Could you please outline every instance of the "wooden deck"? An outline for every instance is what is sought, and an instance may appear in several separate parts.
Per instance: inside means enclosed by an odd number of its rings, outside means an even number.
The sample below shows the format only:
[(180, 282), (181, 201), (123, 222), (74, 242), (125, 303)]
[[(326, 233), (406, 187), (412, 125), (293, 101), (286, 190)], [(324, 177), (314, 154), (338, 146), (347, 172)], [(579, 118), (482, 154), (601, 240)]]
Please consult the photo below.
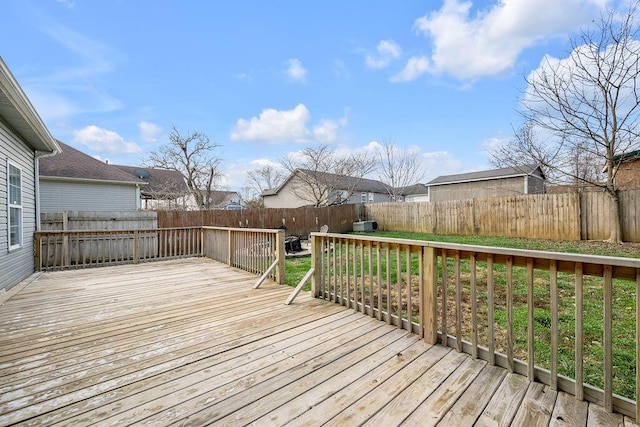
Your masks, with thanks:
[(145, 424), (294, 426), (403, 425), (412, 426), (519, 425), (635, 425), (629, 419), (538, 384), (448, 348), (426, 345), (420, 338), (349, 309), (301, 294), (290, 307), (283, 304), (292, 288), (265, 282), (257, 291), (251, 288), (257, 277), (201, 257), (192, 259), (49, 273), (24, 282), (0, 298), (0, 424), (120, 425)]

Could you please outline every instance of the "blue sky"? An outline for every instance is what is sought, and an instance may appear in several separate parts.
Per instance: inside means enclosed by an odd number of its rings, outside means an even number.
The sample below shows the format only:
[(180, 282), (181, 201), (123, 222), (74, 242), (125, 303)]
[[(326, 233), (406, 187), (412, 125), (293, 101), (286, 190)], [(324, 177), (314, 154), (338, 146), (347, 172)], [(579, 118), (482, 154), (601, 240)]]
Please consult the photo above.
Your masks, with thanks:
[(510, 137), (518, 123), (519, 98), (526, 88), (524, 77), (537, 68), (544, 57), (567, 58), (571, 47), (568, 40), (600, 15), (608, 0), (392, 1), (366, 0), (309, 2), (296, 0), (260, 1), (76, 0), (3, 0), (3, 24), (0, 28), (0, 53), (55, 137), (90, 155), (118, 164), (139, 165), (147, 153), (165, 143), (172, 124), (183, 132), (199, 130), (221, 145), (227, 187), (236, 190), (244, 185), (246, 172), (318, 142), (331, 144), (340, 152), (372, 150), (380, 141), (391, 139), (399, 146), (415, 148), (425, 167), (424, 183), (439, 175), (489, 169), (485, 148)]

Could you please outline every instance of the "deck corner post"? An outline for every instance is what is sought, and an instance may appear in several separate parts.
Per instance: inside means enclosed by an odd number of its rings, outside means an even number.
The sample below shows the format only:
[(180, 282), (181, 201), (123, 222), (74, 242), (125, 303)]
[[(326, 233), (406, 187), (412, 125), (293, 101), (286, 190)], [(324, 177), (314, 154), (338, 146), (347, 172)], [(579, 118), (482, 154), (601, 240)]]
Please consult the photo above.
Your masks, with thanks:
[(424, 340), (431, 345), (436, 344), (437, 340), (437, 258), (436, 249), (432, 247), (425, 247), (423, 253), (423, 264), (424, 268), (423, 277), (424, 282), (422, 283), (423, 289), (423, 315)]
[(43, 271), (42, 264), (42, 260), (41, 258), (42, 254), (42, 234), (38, 231), (34, 233), (34, 264), (37, 271)]
[(276, 259), (278, 260), (278, 264), (275, 275), (276, 277), (276, 282), (279, 284), (285, 284), (285, 263), (286, 259), (285, 248), (285, 230), (279, 230), (276, 235)]
[(321, 243), (322, 238), (313, 234), (311, 236), (311, 262), (312, 260), (311, 268), (313, 269), (313, 273), (311, 279), (311, 292), (314, 297), (317, 297), (319, 294), (319, 289), (321, 285), (320, 280), (320, 269), (322, 252)]
[(228, 251), (227, 256), (227, 265), (232, 266), (233, 259), (232, 252), (233, 254), (232, 235), (232, 231), (230, 228), (228, 231), (228, 236), (227, 247)]

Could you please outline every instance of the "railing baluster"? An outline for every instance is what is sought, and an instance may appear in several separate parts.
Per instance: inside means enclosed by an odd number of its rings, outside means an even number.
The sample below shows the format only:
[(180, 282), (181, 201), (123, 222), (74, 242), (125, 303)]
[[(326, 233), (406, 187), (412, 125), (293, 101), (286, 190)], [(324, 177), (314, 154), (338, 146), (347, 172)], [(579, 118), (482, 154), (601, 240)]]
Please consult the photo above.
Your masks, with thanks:
[(534, 300), (533, 277), (533, 259), (529, 258), (527, 261), (527, 297), (528, 327), (528, 377), (529, 381), (535, 381), (535, 344), (534, 340), (535, 336), (534, 325)]
[[(341, 305), (345, 305), (344, 282), (344, 278), (343, 271), (344, 267), (343, 250), (343, 243), (342, 239), (338, 239), (338, 246), (337, 250), (339, 251), (338, 255), (339, 263), (339, 287), (340, 297), (339, 302)], [(334, 247), (334, 252), (336, 249)]]
[(613, 376), (612, 372), (613, 368), (612, 335), (612, 302), (613, 298), (612, 277), (612, 267), (609, 265), (604, 265), (604, 328), (604, 407), (607, 412), (613, 412), (612, 394)]
[(456, 350), (461, 353), (462, 350), (462, 290), (460, 265), (460, 252), (456, 250), (455, 257), (455, 275), (456, 319)]
[(406, 269), (406, 273), (407, 281), (406, 279), (407, 295), (407, 311), (406, 309), (408, 323), (407, 330), (411, 332), (412, 330), (412, 313), (413, 315), (412, 306), (412, 285), (411, 262), (411, 247), (407, 245), (405, 249), (405, 253), (406, 261), (405, 259)]
[(472, 333), (472, 357), (477, 360), (478, 357), (478, 330), (477, 307), (477, 290), (476, 267), (476, 255), (472, 254), (470, 258), (470, 267), (471, 307)]
[(558, 369), (558, 297), (557, 274), (557, 264), (555, 260), (551, 260), (549, 268), (550, 282), (551, 315), (551, 364), (550, 375), (551, 373), (550, 385), (552, 390), (557, 391)]
[(334, 304), (338, 302), (338, 294), (339, 290), (337, 272), (337, 254), (336, 239), (334, 236), (332, 239), (332, 260), (333, 280), (334, 296), (333, 300)]
[(507, 266), (506, 295), (507, 317), (507, 361), (509, 374), (514, 372), (513, 347), (513, 260), (511, 256), (507, 256), (506, 262)]
[(397, 317), (397, 326), (400, 330), (403, 328), (402, 315), (402, 301), (403, 303), (402, 294), (402, 276), (401, 251), (401, 246), (398, 244), (396, 247), (396, 277), (397, 297), (396, 295), (397, 303), (397, 311), (396, 309)]
[(494, 322), (495, 322), (494, 315), (494, 310), (495, 300), (494, 289), (495, 283), (493, 265), (493, 255), (488, 255), (487, 260), (487, 308), (488, 338), (489, 364), (494, 367), (495, 363), (495, 345)]
[(374, 303), (374, 291), (373, 268), (373, 263), (372, 246), (371, 241), (367, 241), (367, 255), (368, 267), (369, 289), (369, 302), (370, 316), (373, 317), (375, 316)]
[(386, 264), (386, 282), (387, 304), (386, 308), (387, 314), (387, 323), (391, 325), (392, 323), (392, 303), (393, 305), (391, 294), (391, 248), (391, 244), (387, 244), (386, 247), (385, 258)]
[(350, 263), (350, 258), (349, 241), (345, 238), (345, 266), (346, 288), (346, 297), (347, 299), (346, 304), (347, 308), (351, 308), (351, 286)]
[(361, 240), (359, 244), (360, 258), (360, 267), (359, 272), (360, 270), (361, 301), (362, 313), (365, 314), (367, 313), (366, 308), (366, 278), (365, 273), (366, 275), (365, 264), (365, 251), (364, 244)]
[(442, 263), (442, 301), (441, 312), (442, 334), (441, 342), (444, 347), (448, 346), (447, 316), (448, 306), (447, 296), (448, 284), (447, 257), (447, 253), (446, 249), (442, 249), (442, 253), (441, 257)]
[(636, 270), (636, 342), (636, 347), (635, 351), (636, 357), (636, 370), (635, 381), (636, 379), (635, 398), (636, 401), (635, 406), (635, 419), (636, 423), (640, 422), (640, 404), (637, 403), (640, 397), (640, 301), (640, 268)]
[(358, 302), (359, 288), (358, 290), (357, 267), (357, 257), (356, 242), (355, 238), (352, 242), (352, 255), (353, 259), (352, 270), (353, 277), (354, 295), (354, 309), (357, 313), (359, 311)]
[(376, 268), (377, 276), (377, 319), (382, 321), (382, 280), (381, 249), (381, 245), (378, 241), (376, 244), (376, 260), (377, 264)]
[(582, 263), (576, 263), (575, 272), (576, 298), (576, 311), (575, 315), (576, 339), (575, 345), (576, 361), (576, 386), (574, 394), (575, 394), (577, 400), (584, 400), (584, 386), (583, 382), (584, 374), (583, 362), (584, 358), (583, 353), (584, 346), (582, 309), (584, 311), (584, 302), (583, 304), (584, 292), (582, 274)]
[[(425, 313), (424, 298), (425, 286), (430, 286), (431, 288), (436, 290), (432, 295), (435, 301), (435, 305), (437, 305), (437, 285), (434, 283), (429, 284), (425, 282), (426, 278), (424, 272), (425, 265), (424, 260), (426, 248), (420, 247), (418, 254), (419, 281), (418, 285), (419, 311), (418, 315), (419, 331), (420, 338), (425, 338), (425, 325), (423, 313)], [(434, 335), (435, 335), (437, 342), (437, 327)], [(434, 319), (437, 324), (437, 312)], [(437, 271), (437, 254), (435, 261)], [(435, 255), (435, 250), (432, 251)], [(437, 273), (433, 275), (437, 275)]]

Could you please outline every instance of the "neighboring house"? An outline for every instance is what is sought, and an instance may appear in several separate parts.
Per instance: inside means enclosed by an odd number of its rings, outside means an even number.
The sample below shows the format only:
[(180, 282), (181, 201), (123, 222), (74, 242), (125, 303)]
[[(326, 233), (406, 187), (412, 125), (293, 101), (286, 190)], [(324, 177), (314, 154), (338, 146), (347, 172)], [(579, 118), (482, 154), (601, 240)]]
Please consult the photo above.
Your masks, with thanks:
[(58, 141), (63, 151), (58, 156), (41, 159), (40, 168), (41, 212), (83, 211), (134, 211), (140, 209), (140, 195), (141, 187), (147, 183), (113, 166), (98, 160), (70, 146)]
[(429, 202), (429, 196), (428, 187), (424, 184), (415, 184), (410, 186), (406, 187), (402, 190), (403, 200), (406, 202)]
[(625, 154), (613, 156), (614, 163), (618, 165), (615, 177), (615, 182), (617, 190), (623, 190), (640, 189), (640, 150), (636, 150)]
[(338, 175), (329, 173), (297, 169), (276, 189), (265, 190), (262, 195), (265, 208), (292, 208), (313, 205), (317, 202), (321, 205), (366, 203), (385, 202), (392, 201), (386, 184), (376, 180)]
[[(226, 191), (212, 190), (208, 195), (208, 203), (209, 209), (238, 210), (246, 208), (241, 202), (241, 198), (238, 192), (232, 191)], [(203, 198), (206, 204), (207, 196), (207, 192), (202, 189)]]
[(545, 192), (545, 175), (538, 165), (528, 165), (526, 166), (513, 167), (452, 175), (441, 176), (426, 184), (429, 190), (429, 198), (431, 202), (438, 202), (445, 201), (527, 194), (540, 194)]
[(141, 208), (147, 210), (182, 210), (189, 209), (193, 203), (191, 194), (184, 177), (179, 171), (166, 169), (154, 168), (148, 168), (137, 166), (113, 165), (115, 167), (147, 183), (141, 190), (140, 194), (141, 198)]
[(34, 233), (39, 227), (38, 163), (43, 156), (51, 156), (60, 151), (60, 147), (50, 133), (18, 83), (2, 59), (0, 57), (0, 202), (4, 208), (0, 210), (0, 295), (34, 273)]

